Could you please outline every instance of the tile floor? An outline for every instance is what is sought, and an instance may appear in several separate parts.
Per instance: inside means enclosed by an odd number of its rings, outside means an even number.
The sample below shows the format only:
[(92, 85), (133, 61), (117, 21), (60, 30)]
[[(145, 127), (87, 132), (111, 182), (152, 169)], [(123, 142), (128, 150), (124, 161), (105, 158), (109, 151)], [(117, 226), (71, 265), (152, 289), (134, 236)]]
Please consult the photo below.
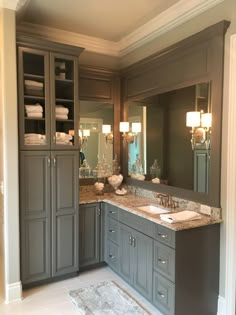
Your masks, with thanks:
[(3, 300), (0, 300), (0, 314), (3, 315), (73, 315), (78, 315), (78, 310), (71, 301), (68, 295), (69, 290), (73, 290), (81, 287), (85, 287), (98, 282), (106, 280), (116, 280), (117, 283), (133, 296), (153, 315), (163, 315), (156, 310), (153, 306), (128, 285), (108, 267), (103, 267), (90, 271), (82, 272), (79, 276), (69, 279), (46, 285), (41, 286), (23, 291), (23, 300), (18, 302), (11, 303), (7, 305), (3, 303)]

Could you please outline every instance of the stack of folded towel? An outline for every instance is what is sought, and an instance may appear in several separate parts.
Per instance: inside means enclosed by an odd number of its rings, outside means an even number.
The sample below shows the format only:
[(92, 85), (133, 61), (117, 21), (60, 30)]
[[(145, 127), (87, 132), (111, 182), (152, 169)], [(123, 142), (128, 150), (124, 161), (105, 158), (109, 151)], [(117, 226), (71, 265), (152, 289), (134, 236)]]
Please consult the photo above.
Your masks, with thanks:
[(38, 103), (34, 105), (25, 105), (25, 108), (27, 117), (32, 118), (42, 118), (43, 116), (43, 107)]
[(201, 219), (201, 215), (200, 214), (193, 211), (185, 210), (177, 213), (167, 214), (161, 214), (160, 216), (161, 220), (165, 221), (169, 223), (175, 223), (189, 221), (200, 219)]
[(63, 132), (56, 132), (56, 144), (63, 145), (72, 145), (72, 142), (71, 141), (73, 137), (70, 135)]
[(28, 94), (38, 96), (43, 96), (43, 82), (41, 82), (30, 80), (26, 80), (24, 81), (25, 87), (25, 92)]
[(68, 120), (68, 115), (69, 111), (67, 107), (66, 109), (63, 105), (56, 105), (56, 110), (55, 115), (56, 113), (56, 119)]
[(24, 135), (24, 141), (25, 145), (45, 145), (46, 143), (46, 139), (45, 135), (34, 133), (27, 133), (25, 134)]

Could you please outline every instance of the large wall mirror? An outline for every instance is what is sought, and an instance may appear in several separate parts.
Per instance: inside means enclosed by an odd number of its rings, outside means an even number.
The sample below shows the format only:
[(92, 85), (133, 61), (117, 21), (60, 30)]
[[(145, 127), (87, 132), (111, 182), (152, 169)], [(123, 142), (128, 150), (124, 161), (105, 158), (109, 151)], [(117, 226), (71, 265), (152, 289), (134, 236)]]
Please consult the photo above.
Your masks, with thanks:
[[(105, 161), (109, 165), (111, 165), (113, 157), (113, 141), (112, 137), (114, 124), (114, 113), (113, 104), (94, 101), (82, 101), (81, 99), (80, 104), (79, 131), (80, 145), (80, 171), (79, 173), (80, 179), (85, 178), (93, 178), (93, 171), (96, 167), (98, 161)], [(105, 126), (111, 126), (109, 127), (104, 127)]]
[[(125, 109), (130, 126), (133, 122), (141, 122), (141, 132), (135, 134), (134, 142), (127, 144), (127, 167), (128, 177), (135, 183), (141, 186), (172, 193), (178, 188), (183, 192), (180, 196), (190, 195), (197, 192), (200, 200), (207, 200), (210, 187), (211, 142), (212, 126), (211, 87), (211, 82), (200, 82), (200, 83), (139, 99), (125, 104)], [(140, 171), (145, 175), (139, 177)], [(193, 121), (198, 116), (198, 122)], [(141, 184), (144, 178), (145, 184)]]

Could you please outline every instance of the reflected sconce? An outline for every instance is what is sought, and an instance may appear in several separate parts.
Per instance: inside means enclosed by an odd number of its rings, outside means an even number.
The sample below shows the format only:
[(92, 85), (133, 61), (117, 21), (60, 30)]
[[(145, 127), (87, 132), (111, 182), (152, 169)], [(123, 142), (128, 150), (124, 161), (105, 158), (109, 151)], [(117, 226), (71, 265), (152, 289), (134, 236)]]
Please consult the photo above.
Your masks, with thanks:
[(102, 132), (104, 135), (106, 140), (106, 144), (109, 143), (111, 143), (112, 145), (113, 141), (113, 133), (111, 131), (111, 125), (107, 124), (103, 124), (102, 127)]
[(141, 132), (141, 123), (139, 122), (135, 122), (131, 124), (131, 130), (130, 132), (129, 122), (120, 122), (120, 129), (119, 127), (120, 132), (122, 132), (123, 141), (128, 143), (130, 144), (134, 142), (136, 140), (137, 136), (138, 133)]
[(90, 130), (88, 129), (82, 129), (84, 130), (79, 130), (79, 136), (82, 142), (82, 146), (84, 144), (87, 144), (88, 140), (88, 138), (90, 135)]
[(206, 113), (198, 111), (192, 111), (186, 113), (186, 126), (191, 128), (190, 132), (192, 136), (191, 139), (191, 143), (192, 149), (193, 151), (196, 147), (196, 146), (201, 144), (205, 144), (206, 149), (208, 150), (210, 146), (210, 137), (212, 122), (212, 114), (210, 113)]

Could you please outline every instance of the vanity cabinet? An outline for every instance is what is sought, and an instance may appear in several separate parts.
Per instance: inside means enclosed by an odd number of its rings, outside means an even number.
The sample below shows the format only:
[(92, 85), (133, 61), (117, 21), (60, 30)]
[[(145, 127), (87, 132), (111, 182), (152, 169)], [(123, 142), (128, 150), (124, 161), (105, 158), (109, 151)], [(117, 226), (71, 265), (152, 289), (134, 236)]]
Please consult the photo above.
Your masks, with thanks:
[(20, 206), (21, 210), (20, 214), (21, 224), (21, 278), (23, 285), (28, 284), (73, 272), (78, 271), (78, 196), (78, 159), (78, 152), (58, 151), (51, 152), (49, 151), (21, 151), (20, 158)]
[(79, 267), (81, 271), (81, 268), (91, 266), (99, 263), (101, 259), (100, 251), (101, 233), (101, 207), (100, 203), (91, 203), (89, 204), (81, 204), (79, 207)]
[(219, 242), (220, 228), (219, 224), (215, 224), (182, 230), (175, 231), (117, 207), (106, 203), (105, 219), (106, 225), (105, 243), (106, 249), (106, 261), (108, 265), (145, 297), (153, 303), (157, 309), (165, 315), (182, 315), (217, 314), (217, 307), (219, 284)]

